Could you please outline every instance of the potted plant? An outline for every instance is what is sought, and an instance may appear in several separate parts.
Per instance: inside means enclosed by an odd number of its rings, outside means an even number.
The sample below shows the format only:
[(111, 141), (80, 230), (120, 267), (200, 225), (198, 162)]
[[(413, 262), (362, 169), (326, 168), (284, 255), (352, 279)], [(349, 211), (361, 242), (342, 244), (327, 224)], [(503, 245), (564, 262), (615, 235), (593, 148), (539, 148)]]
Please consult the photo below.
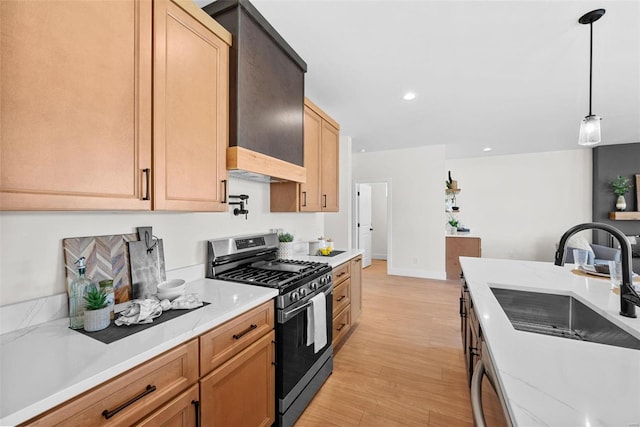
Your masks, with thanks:
[(453, 235), (457, 234), (457, 230), (459, 223), (457, 219), (452, 215), (450, 215), (448, 222), (447, 222), (449, 234)]
[(84, 298), (86, 304), (84, 314), (84, 327), (85, 331), (90, 332), (98, 331), (107, 328), (110, 323), (110, 307), (107, 299), (107, 295), (102, 288), (91, 286)]
[(278, 235), (279, 241), (279, 246), (278, 257), (282, 259), (287, 259), (292, 257), (293, 253), (293, 244), (294, 236), (289, 233), (281, 233)]
[(631, 188), (630, 180), (619, 175), (615, 180), (611, 182), (611, 186), (614, 188), (614, 192), (618, 197), (616, 203), (616, 208), (620, 211), (624, 211), (626, 208), (626, 201), (624, 196)]

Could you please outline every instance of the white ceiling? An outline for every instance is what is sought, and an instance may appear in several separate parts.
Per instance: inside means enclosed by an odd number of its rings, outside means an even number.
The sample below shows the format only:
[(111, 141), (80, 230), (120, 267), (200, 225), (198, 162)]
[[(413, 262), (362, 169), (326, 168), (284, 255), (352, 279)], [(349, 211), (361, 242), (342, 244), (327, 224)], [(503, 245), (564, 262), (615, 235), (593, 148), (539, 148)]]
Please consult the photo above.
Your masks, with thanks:
[[(606, 8), (606, 13), (594, 26), (593, 113), (602, 117), (602, 144), (640, 142), (640, 1), (557, 1), (553, 0), (519, 1), (440, 1), (422, 0), (406, 1), (252, 0), (253, 4), (307, 63), (305, 94), (341, 124), (341, 134), (352, 137), (354, 151), (373, 151), (445, 143), (448, 158), (576, 149), (580, 121), (588, 112), (589, 46), (589, 26), (577, 23), (581, 15), (593, 9)], [(417, 92), (417, 99), (408, 102), (401, 98), (406, 91)], [(492, 147), (491, 153), (483, 153), (483, 147)], [(195, 0), (201, 7), (209, 0)]]

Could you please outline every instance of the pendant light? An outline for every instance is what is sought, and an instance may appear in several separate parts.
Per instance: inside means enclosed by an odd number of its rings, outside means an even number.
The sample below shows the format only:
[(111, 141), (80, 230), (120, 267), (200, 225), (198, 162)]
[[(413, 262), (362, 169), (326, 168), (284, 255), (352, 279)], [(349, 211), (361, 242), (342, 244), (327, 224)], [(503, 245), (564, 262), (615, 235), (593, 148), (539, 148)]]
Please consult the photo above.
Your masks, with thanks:
[(592, 146), (601, 142), (601, 137), (600, 122), (601, 118), (596, 115), (592, 114), (592, 74), (593, 38), (593, 23), (602, 17), (605, 13), (605, 9), (596, 9), (585, 14), (579, 18), (579, 24), (589, 24), (590, 28), (590, 49), (589, 72), (589, 114), (583, 119), (581, 123), (578, 144), (585, 146)]

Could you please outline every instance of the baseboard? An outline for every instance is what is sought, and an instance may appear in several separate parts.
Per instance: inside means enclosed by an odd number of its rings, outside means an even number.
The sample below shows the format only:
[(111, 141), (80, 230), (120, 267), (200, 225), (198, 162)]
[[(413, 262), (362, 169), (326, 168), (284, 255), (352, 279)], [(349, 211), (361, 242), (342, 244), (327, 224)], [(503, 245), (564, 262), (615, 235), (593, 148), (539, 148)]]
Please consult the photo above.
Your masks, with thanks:
[(373, 253), (372, 255), (372, 259), (387, 260), (387, 254), (385, 253)]
[(388, 275), (396, 275), (400, 276), (420, 278), (442, 280), (446, 280), (446, 272), (442, 271), (432, 271), (413, 269), (402, 269), (390, 267), (389, 266), (388, 271)]

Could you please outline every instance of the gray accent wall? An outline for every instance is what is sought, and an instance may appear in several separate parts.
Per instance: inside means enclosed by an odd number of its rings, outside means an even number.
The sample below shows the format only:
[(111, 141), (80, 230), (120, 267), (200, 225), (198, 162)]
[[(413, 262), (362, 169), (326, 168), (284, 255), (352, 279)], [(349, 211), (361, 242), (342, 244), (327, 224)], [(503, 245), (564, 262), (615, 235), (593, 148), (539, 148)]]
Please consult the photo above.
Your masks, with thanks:
[[(619, 229), (627, 235), (640, 235), (640, 221), (631, 220), (623, 221), (617, 221), (609, 220), (609, 212), (615, 211), (616, 196), (610, 184), (618, 175), (631, 179), (634, 187), (625, 197), (627, 204), (627, 211), (640, 211), (640, 201), (636, 200), (635, 175), (640, 173), (640, 142), (624, 144), (600, 146), (593, 149), (593, 178), (592, 215), (593, 221), (609, 224)], [(600, 232), (594, 232), (593, 243), (611, 246), (608, 233)], [(640, 258), (634, 257), (634, 271), (640, 273)], [(640, 250), (640, 245), (635, 245), (633, 251), (637, 254)]]

